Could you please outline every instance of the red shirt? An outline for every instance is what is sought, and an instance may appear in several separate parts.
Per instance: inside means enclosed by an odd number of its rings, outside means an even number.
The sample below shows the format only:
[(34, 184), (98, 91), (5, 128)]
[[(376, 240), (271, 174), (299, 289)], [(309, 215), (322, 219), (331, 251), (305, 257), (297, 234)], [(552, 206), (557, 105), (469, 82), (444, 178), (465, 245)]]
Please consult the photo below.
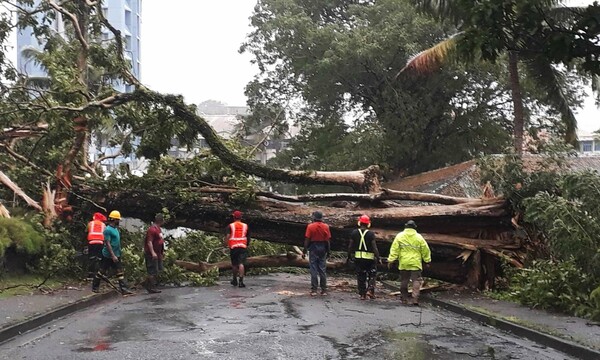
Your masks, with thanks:
[(328, 225), (320, 221), (316, 221), (309, 224), (306, 229), (305, 238), (307, 238), (311, 241), (315, 242), (324, 241), (328, 241), (331, 239), (331, 235), (330, 230)]
[(154, 224), (155, 225), (150, 226), (146, 234), (144, 245), (144, 252), (149, 255), (152, 254), (148, 245), (148, 242), (151, 241), (154, 252), (158, 255), (159, 259), (162, 259), (164, 250), (164, 241), (160, 227)]

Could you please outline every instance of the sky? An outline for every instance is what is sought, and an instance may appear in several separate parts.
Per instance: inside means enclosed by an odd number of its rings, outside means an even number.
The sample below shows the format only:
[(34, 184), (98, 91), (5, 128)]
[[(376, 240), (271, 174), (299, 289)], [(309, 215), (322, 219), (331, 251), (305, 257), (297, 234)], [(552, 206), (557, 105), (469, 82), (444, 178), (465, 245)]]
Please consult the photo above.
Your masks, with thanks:
[(221, 101), (230, 105), (247, 105), (243, 87), (258, 73), (258, 68), (250, 64), (251, 56), (247, 54), (239, 54), (238, 50), (251, 30), (249, 22), (255, 2), (254, 0), (171, 0), (167, 2), (159, 0), (143, 0), (142, 11), (142, 77), (142, 82), (154, 90), (165, 92), (183, 94), (187, 102), (196, 103), (209, 99)]

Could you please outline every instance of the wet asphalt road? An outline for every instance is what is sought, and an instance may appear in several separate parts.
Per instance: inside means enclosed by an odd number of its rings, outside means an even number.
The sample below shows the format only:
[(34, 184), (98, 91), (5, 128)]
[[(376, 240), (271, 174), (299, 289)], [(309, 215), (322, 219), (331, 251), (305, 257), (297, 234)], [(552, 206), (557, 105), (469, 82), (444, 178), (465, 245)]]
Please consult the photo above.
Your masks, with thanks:
[(0, 359), (221, 359), (466, 359), (571, 359), (565, 355), (442, 310), (425, 306), (418, 308), (401, 306), (394, 297), (382, 294), (380, 298), (372, 301), (360, 301), (347, 285), (335, 279), (328, 297), (308, 296), (308, 276), (279, 274), (248, 278), (246, 289), (232, 288), (225, 279), (219, 286), (208, 288), (181, 288), (167, 289), (161, 294), (151, 295), (141, 294), (105, 303), (97, 307), (82, 311), (13, 340), (0, 346)]

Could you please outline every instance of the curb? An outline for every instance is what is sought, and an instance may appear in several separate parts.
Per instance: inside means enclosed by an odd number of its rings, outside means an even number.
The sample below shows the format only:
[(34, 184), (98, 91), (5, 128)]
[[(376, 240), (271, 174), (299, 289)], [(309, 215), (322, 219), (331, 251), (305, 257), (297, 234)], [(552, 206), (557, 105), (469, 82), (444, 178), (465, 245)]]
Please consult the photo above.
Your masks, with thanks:
[(27, 319), (15, 324), (0, 329), (0, 345), (15, 337), (37, 328), (45, 324), (72, 313), (102, 302), (118, 295), (115, 291), (111, 291), (98, 295), (94, 295), (77, 301), (51, 310), (43, 314)]
[[(466, 317), (471, 319), (497, 328), (501, 330), (509, 332), (519, 337), (526, 338), (537, 343), (557, 350), (572, 356), (585, 360), (596, 360), (600, 359), (600, 352), (568, 340), (541, 332), (503, 319), (502, 318), (478, 312), (454, 303), (437, 299), (427, 296), (421, 299), (433, 305)], [(399, 292), (399, 287), (383, 281), (384, 286)]]

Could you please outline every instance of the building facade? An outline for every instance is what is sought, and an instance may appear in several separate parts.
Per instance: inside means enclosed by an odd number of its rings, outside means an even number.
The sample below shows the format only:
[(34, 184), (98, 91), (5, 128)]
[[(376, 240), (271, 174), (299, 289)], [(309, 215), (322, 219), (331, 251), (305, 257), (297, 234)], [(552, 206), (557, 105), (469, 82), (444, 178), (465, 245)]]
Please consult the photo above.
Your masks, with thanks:
[(590, 133), (582, 133), (584, 132), (578, 134), (579, 144), (579, 154), (585, 156), (600, 156), (600, 134)]
[[(132, 74), (141, 81), (141, 30), (142, 0), (103, 0), (102, 12), (112, 26), (119, 30), (123, 38), (124, 56), (131, 64)], [(23, 74), (31, 78), (46, 78), (47, 74), (44, 69), (26, 54), (28, 49), (42, 50), (45, 44), (40, 42), (33, 32), (31, 28), (25, 28), (17, 32), (17, 69)], [(140, 175), (147, 169), (148, 161), (131, 154), (127, 156), (120, 155), (102, 162), (101, 166), (105, 173), (110, 173), (124, 166), (136, 175)], [(120, 154), (120, 147), (110, 146), (100, 141), (92, 140), (90, 144), (90, 161), (95, 161), (99, 156)], [(65, 27), (65, 19), (60, 13), (56, 11), (56, 20), (51, 24), (55, 33), (64, 37)], [(113, 87), (120, 92), (132, 92), (134, 89), (132, 85), (128, 85), (122, 82), (114, 82)], [(113, 33), (103, 27), (100, 41), (114, 38)], [(30, 8), (34, 9), (40, 4), (42, 0), (35, 0)], [(139, 139), (134, 139), (134, 147), (139, 143)]]
[[(114, 27), (120, 31), (124, 39), (124, 50), (126, 59), (131, 62), (132, 72), (141, 81), (141, 20), (142, 0), (103, 0), (103, 11), (108, 20)], [(31, 28), (25, 28), (17, 32), (17, 68), (21, 73), (34, 78), (42, 78), (46, 77), (46, 72), (41, 66), (25, 55), (26, 49), (30, 48), (39, 50), (43, 49), (44, 44), (39, 42), (38, 38), (34, 35)], [(56, 19), (52, 25), (57, 34), (64, 34), (65, 29), (62, 15), (58, 12)], [(115, 84), (115, 89), (122, 92), (128, 92), (134, 89), (124, 84)], [(103, 29), (102, 39), (106, 40), (114, 37), (107, 29)], [(35, 0), (33, 8), (37, 7), (42, 0)]]

